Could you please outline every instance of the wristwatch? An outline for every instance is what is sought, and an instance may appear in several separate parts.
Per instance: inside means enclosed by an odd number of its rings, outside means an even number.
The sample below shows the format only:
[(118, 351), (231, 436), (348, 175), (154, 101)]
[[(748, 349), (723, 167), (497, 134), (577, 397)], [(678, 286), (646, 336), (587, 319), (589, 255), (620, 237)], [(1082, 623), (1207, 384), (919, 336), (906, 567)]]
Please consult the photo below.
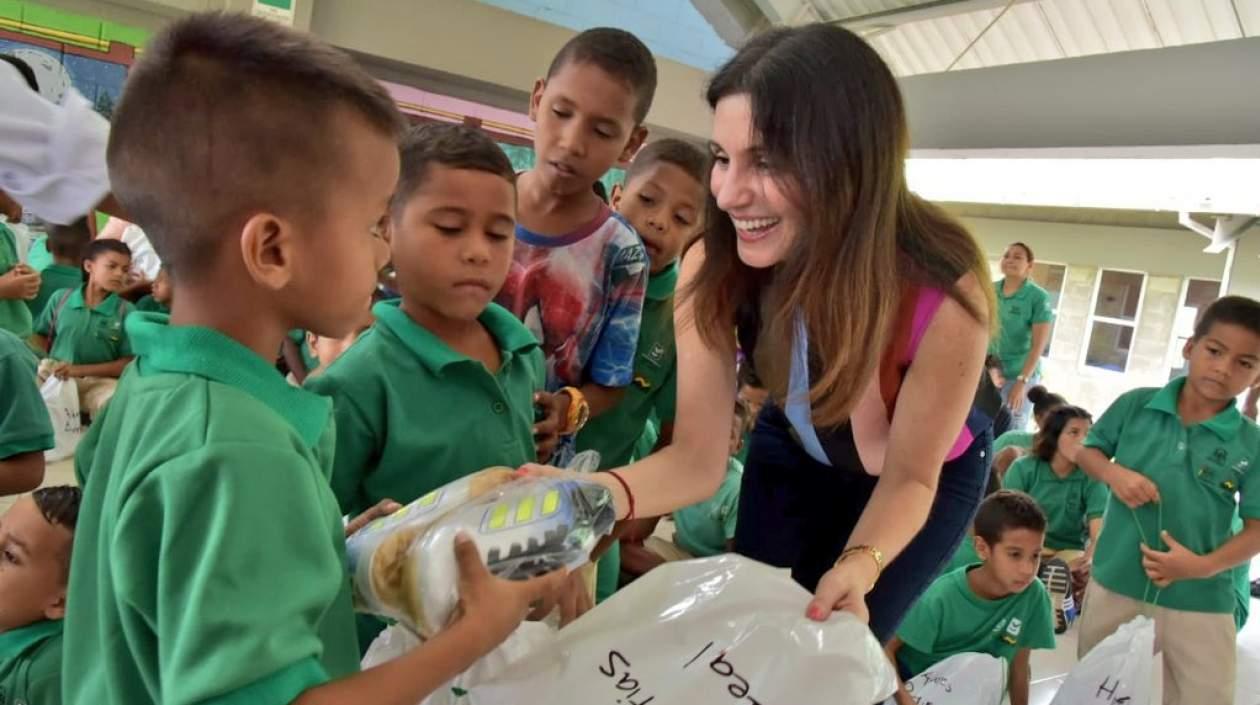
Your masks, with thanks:
[(588, 403), (580, 389), (571, 386), (560, 389), (557, 393), (569, 395), (570, 400), (566, 422), (564, 427), (559, 433), (563, 436), (573, 436), (582, 430), (589, 420), (590, 416), (590, 409)]
[(1018, 382), (1025, 383), (1027, 382), (1027, 378), (1025, 375), (1021, 374), (1022, 375), (1018, 375), (1016, 379)]

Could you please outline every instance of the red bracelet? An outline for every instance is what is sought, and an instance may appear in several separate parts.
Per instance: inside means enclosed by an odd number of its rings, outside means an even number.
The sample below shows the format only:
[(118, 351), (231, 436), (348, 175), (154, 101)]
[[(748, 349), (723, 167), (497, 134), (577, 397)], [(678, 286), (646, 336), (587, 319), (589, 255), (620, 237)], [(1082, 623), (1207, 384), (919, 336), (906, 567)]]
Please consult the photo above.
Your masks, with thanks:
[(625, 491), (628, 499), (628, 514), (623, 521), (629, 521), (635, 519), (635, 498), (628, 484), (622, 476), (616, 470), (610, 470), (606, 472), (615, 478), (621, 485)]

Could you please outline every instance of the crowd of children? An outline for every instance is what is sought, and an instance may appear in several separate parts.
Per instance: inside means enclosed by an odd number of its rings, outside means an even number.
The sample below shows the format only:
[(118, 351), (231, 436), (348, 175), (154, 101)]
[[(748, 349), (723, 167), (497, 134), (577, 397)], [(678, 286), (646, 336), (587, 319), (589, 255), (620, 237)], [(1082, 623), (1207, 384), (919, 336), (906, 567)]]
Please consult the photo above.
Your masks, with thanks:
[[(519, 175), (492, 139), (473, 127), (433, 123), (407, 129), (387, 92), (348, 56), (305, 35), (245, 16), (200, 13), (175, 22), (153, 39), (132, 71), (115, 115), (108, 152), (113, 193), (151, 239), (164, 267), (148, 288), (136, 288), (126, 243), (92, 238), (85, 221), (50, 229), (42, 271), (19, 261), (12, 231), (0, 225), (0, 496), (37, 488), (54, 435), (37, 385), (52, 377), (75, 380), (90, 426), (75, 459), (77, 488), (48, 488), (20, 498), (0, 522), (0, 702), (107, 704), (207, 702), (414, 704), (497, 645), (524, 619), (559, 608), (563, 624), (657, 564), (732, 550), (746, 445), (767, 393), (750, 373), (741, 376), (725, 480), (712, 498), (673, 513), (671, 535), (655, 517), (633, 522), (591, 576), (559, 573), (516, 583), (491, 577), (468, 541), (457, 543), (461, 602), (458, 619), (422, 647), (393, 662), (360, 672), (359, 657), (383, 624), (353, 615), (344, 565), (344, 539), (366, 521), (485, 467), (567, 462), (577, 451), (596, 450), (606, 471), (671, 443), (677, 379), (673, 308), (680, 256), (705, 228), (709, 154), (680, 139), (645, 140), (657, 73), (651, 53), (634, 35), (612, 28), (583, 31), (562, 48), (530, 96), (537, 164)], [(1138, 613), (1155, 616), (1164, 665), (1166, 702), (1231, 703), (1238, 567), (1260, 552), (1260, 487), (1251, 479), (1260, 456), (1260, 431), (1232, 403), (1260, 378), (1260, 302), (1227, 296), (1205, 310), (1185, 351), (1190, 373), (1164, 388), (1130, 391), (1099, 418), (1038, 386), (1027, 392), (1039, 430), (1014, 429), (998, 438), (990, 490), (959, 553), (912, 610), (886, 649), (904, 679), (956, 653), (983, 652), (1007, 661), (1012, 705), (1028, 703), (1030, 649), (1047, 649), (1081, 611), (1081, 654)], [(631, 166), (606, 205), (591, 184), (625, 160)], [(391, 295), (382, 296), (378, 274), (389, 263)], [(1176, 630), (1194, 631), (1195, 640), (1166, 638)]]

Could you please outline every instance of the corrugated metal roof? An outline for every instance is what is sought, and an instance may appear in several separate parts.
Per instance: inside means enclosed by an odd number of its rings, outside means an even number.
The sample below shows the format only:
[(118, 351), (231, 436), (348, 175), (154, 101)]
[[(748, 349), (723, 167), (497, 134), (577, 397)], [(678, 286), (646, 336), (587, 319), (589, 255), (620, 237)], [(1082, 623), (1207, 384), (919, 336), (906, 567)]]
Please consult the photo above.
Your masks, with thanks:
[[(1260, 35), (1260, 0), (1030, 0), (997, 7), (898, 24), (896, 14), (886, 18), (887, 27), (865, 28), (872, 43), (900, 76), (944, 71), (975, 40), (975, 45), (958, 61), (955, 70), (1223, 40)], [(949, 3), (913, 2), (890, 0), (811, 0), (819, 12), (844, 23), (874, 13)], [(959, 9), (967, 10), (969, 3), (958, 3)]]

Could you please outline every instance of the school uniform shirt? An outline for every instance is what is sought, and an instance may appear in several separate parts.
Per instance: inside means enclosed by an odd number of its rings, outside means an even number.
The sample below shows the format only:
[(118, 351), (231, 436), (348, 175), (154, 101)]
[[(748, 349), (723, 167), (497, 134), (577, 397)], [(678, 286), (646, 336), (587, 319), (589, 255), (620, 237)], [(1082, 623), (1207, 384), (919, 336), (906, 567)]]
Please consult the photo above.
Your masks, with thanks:
[(974, 536), (968, 533), (951, 559), (942, 572), (942, 575), (963, 568), (982, 563), (983, 562), (975, 548)]
[(26, 453), (48, 450), (54, 447), (54, 434), (49, 415), (36, 382), (37, 359), (25, 342), (8, 332), (0, 329), (0, 388), (4, 395), (4, 403), (0, 405), (0, 460)]
[(1053, 322), (1054, 314), (1049, 293), (1029, 279), (1011, 297), (1004, 294), (1003, 279), (994, 283), (999, 315), (999, 333), (990, 345), (989, 352), (998, 356), (1002, 363), (1005, 376), (1012, 379), (1020, 375), (1032, 346), (1032, 325)]
[(1084, 550), (1088, 532), (1088, 521), (1102, 518), (1110, 492), (1106, 485), (1090, 477), (1081, 468), (1074, 468), (1067, 477), (1060, 478), (1048, 462), (1033, 456), (1026, 456), (1013, 463), (1003, 480), (1003, 488), (1025, 492), (1036, 500), (1046, 515), (1048, 520), (1045, 539), (1045, 547), (1052, 550)]
[(61, 693), (62, 640), (63, 622), (58, 621), (42, 621), (0, 634), (0, 705), (58, 705), (62, 702)]
[(84, 287), (54, 293), (36, 323), (35, 331), (44, 336), (53, 336), (52, 347), (48, 355), (51, 359), (77, 365), (97, 364), (111, 362), (133, 354), (124, 321), (134, 309), (133, 305), (112, 292), (94, 307), (87, 306), (84, 295)]
[[(26, 255), (28, 265), (37, 271), (42, 272), (54, 263), (54, 259), (48, 249), (48, 239), (47, 235), (39, 235), (31, 242)], [(38, 316), (38, 311), (33, 313)]]
[(496, 300), (525, 323), (541, 342), (547, 368), (547, 390), (554, 391), (565, 386), (580, 386), (589, 382), (612, 388), (629, 386), (633, 381), (642, 310), (648, 281), (649, 261), (641, 241), (627, 221), (604, 206), (594, 220), (575, 231), (555, 237), (535, 233), (517, 224), (514, 260), (507, 279)]
[(952, 655), (970, 652), (987, 654), (1005, 660), (1008, 668), (1019, 651), (1025, 649), (1051, 649), (1055, 647), (1054, 618), (1048, 594), (1041, 581), (1035, 579), (1021, 592), (994, 600), (983, 599), (971, 589), (967, 576), (969, 568), (960, 568), (937, 578), (910, 611), (896, 635), (904, 643), (897, 653), (897, 660), (912, 678)]
[[(0, 330), (5, 330), (24, 340), (30, 337), (32, 330), (32, 315), (24, 299), (16, 298), (14, 299), (0, 299)], [(20, 263), (17, 251), (15, 234), (4, 223), (0, 223), (0, 275), (6, 274)]]
[(397, 300), (374, 305), (375, 325), (325, 371), (307, 382), (307, 389), (332, 398), (338, 428), (332, 486), (343, 512), (354, 515), (387, 498), (407, 504), (450, 482), (491, 466), (516, 466), (537, 460), (533, 437), (534, 411), (533, 396), (543, 382), (543, 361), (536, 338), (510, 313), (497, 305), (490, 304), (478, 319), (499, 345), (502, 362), (498, 372), (491, 373), (482, 362), (458, 353), (403, 312)]
[(69, 589), (63, 690), (72, 705), (288, 704), (310, 687), (356, 672), (359, 655), (345, 559), (343, 523), (329, 484), (332, 435), (330, 401), (287, 384), (270, 363), (216, 330), (171, 326), (159, 314), (134, 314), (126, 323), (138, 357), (121, 378), (116, 395), (86, 434), (76, 456), (76, 473), (84, 492), (76, 534)]
[(288, 332), (288, 338), (297, 345), (304, 364), (309, 372), (315, 370), (318, 366), (320, 361), (314, 354), (309, 345), (306, 330), (295, 329)]
[(1235, 603), (1232, 571), (1227, 570), (1207, 579), (1178, 581), (1161, 590), (1150, 582), (1141, 564), (1140, 544), (1167, 551), (1159, 532), (1164, 530), (1190, 550), (1201, 555), (1211, 553), (1232, 537), (1235, 512), (1243, 519), (1260, 519), (1260, 485), (1255, 478), (1260, 458), (1260, 429), (1243, 417), (1232, 403), (1211, 419), (1188, 427), (1182, 424), (1176, 405), (1187, 378), (1179, 378), (1162, 388), (1138, 388), (1119, 397), (1093, 427), (1084, 445), (1097, 449), (1120, 465), (1144, 475), (1157, 485), (1161, 501), (1130, 510), (1112, 494), (1094, 558), (1092, 576), (1107, 590), (1138, 600), (1173, 609), (1217, 613), (1234, 613)]
[(38, 318), (43, 312), (48, 302), (57, 291), (80, 288), (84, 284), (83, 273), (81, 269), (73, 267), (52, 263), (41, 270), (41, 284), (36, 298), (26, 302), (33, 318)]
[(140, 312), (157, 313), (168, 315), (170, 314), (170, 310), (168, 306), (158, 301), (151, 295), (146, 295), (136, 302), (135, 309)]
[(678, 276), (678, 265), (674, 262), (666, 269), (650, 277), (644, 303), (637, 349), (634, 361), (634, 376), (617, 406), (592, 419), (576, 439), (577, 451), (594, 450), (601, 454), (601, 469), (621, 467), (630, 462), (642, 429), (653, 414), (662, 423), (674, 423), (676, 403), (676, 351), (673, 322), (673, 296)]
[(727, 553), (727, 542), (733, 540), (735, 535), (743, 469), (743, 464), (733, 457), (728, 459), (728, 468), (722, 483), (716, 493), (709, 499), (676, 511), (673, 515), (676, 527), (675, 542), (686, 551), (696, 557), (706, 557)]
[(994, 458), (1000, 452), (1008, 447), (1015, 447), (1027, 450), (1031, 450), (1035, 436), (1035, 432), (1029, 431), (1020, 431), (1012, 430), (1004, 433), (997, 437), (994, 442), (992, 452)]

